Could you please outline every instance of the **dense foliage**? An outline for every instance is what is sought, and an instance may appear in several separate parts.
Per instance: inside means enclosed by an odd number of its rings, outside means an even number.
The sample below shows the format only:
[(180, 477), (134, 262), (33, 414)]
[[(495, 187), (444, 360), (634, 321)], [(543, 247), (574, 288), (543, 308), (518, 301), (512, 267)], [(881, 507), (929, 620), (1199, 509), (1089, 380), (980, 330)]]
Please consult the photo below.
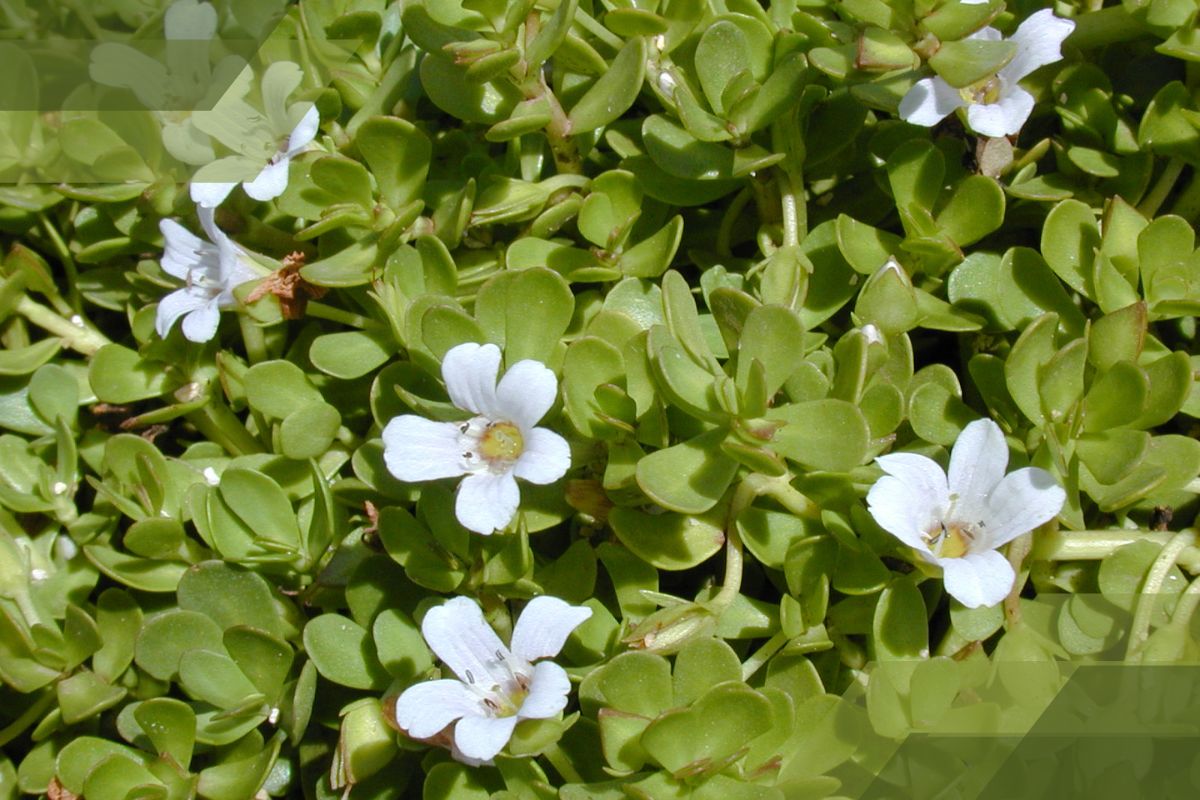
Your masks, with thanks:
[[(1200, 483), (1197, 311), (1200, 307), (1200, 41), (1195, 0), (1038, 3), (1018, 0), (302, 0), (298, 3), (98, 0), (85, 3), (6, 4), (0, 108), (0, 341), (0, 798), (430, 798), (808, 798), (861, 795), (877, 777), (927, 798), (955, 780), (975, 789), (989, 780), (987, 748), (919, 767), (889, 760), (910, 731), (1022, 735), (1081, 664), (1196, 662), (1200, 560), (1194, 527)], [(1031, 483), (1023, 497), (1050, 510), (1007, 538), (983, 535), (1017, 512), (954, 516), (965, 471), (989, 459), (991, 499), (1007, 469)], [(436, 691), (481, 697), (457, 725), (505, 724), (511, 737), (490, 764), (461, 751), (451, 729), (411, 738)], [(866, 497), (900, 463), (949, 475), (949, 489), (914, 489), (915, 539), (902, 542), (903, 482)], [(1135, 751), (1146, 797), (1195, 787), (1194, 767)], [(477, 603), (500, 645), (453, 650)], [(1058, 754), (1051, 757), (1103, 782), (1104, 760)], [(993, 566), (977, 585), (950, 577), (970, 556)], [(513, 683), (493, 692), (469, 667), (477, 658)], [(1020, 24), (1049, 26), (1036, 54)], [(1184, 697), (1156, 709), (1167, 716), (1194, 708)]]

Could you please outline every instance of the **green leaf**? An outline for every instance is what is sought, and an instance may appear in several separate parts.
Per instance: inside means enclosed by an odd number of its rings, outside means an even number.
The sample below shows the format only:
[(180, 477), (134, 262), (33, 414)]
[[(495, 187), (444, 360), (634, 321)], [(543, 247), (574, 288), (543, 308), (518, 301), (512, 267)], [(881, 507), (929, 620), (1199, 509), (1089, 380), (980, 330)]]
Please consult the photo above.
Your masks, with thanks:
[(695, 516), (673, 513), (650, 514), (629, 508), (617, 507), (610, 511), (609, 522), (618, 539), (637, 556), (657, 568), (667, 570), (681, 570), (693, 567), (714, 555), (725, 542), (722, 529), (709, 520)]
[(544, 268), (535, 267), (517, 272), (503, 272), (490, 279), (479, 291), (476, 302), (476, 317), (488, 340), (501, 345), (504, 351), (506, 364), (510, 366), (523, 359), (533, 359), (543, 363), (551, 362), (560, 338), (567, 328), (574, 308), (574, 296), (565, 280), (554, 271)]
[(637, 483), (652, 500), (665, 508), (687, 514), (703, 513), (718, 502), (728, 487), (737, 469), (737, 464), (720, 450), (720, 445), (728, 432), (718, 428), (671, 447), (656, 451), (642, 458), (636, 466)]
[(381, 691), (387, 686), (390, 678), (379, 662), (369, 633), (348, 618), (335, 613), (327, 613), (313, 619), (305, 626), (303, 637), (305, 649), (322, 676), (335, 683), (357, 689)]
[(180, 660), (184, 652), (198, 648), (219, 652), (223, 650), (221, 628), (207, 616), (191, 611), (172, 609), (151, 617), (146, 622), (138, 636), (135, 652), (135, 659), (138, 666), (152, 676), (164, 681), (172, 679), (178, 671)]
[(120, 345), (110, 344), (99, 349), (90, 361), (88, 372), (89, 384), (99, 400), (110, 403), (128, 403), (159, 396), (166, 390), (166, 372), (158, 365), (153, 365), (142, 360), (136, 352)]
[(711, 688), (688, 709), (674, 709), (663, 714), (648, 726), (641, 738), (641, 743), (648, 753), (668, 771), (677, 773), (692, 765), (702, 768), (715, 763), (720, 763), (753, 739), (769, 730), (772, 708), (765, 697), (744, 684), (728, 683)]
[(171, 760), (178, 769), (186, 769), (190, 763), (195, 742), (196, 726), (196, 716), (190, 706), (174, 698), (160, 697), (138, 703), (133, 711), (133, 716), (159, 755)]
[(902, 659), (927, 657), (929, 650), (927, 613), (923, 596), (914, 581), (901, 578), (894, 581), (884, 589), (879, 598), (872, 624), (872, 636), (879, 659)]
[(254, 365), (246, 373), (243, 382), (246, 389), (247, 400), (252, 408), (268, 416), (281, 419), (310, 404), (323, 402), (322, 396), (301, 369), (289, 361), (276, 360), (261, 362)]
[(1082, 202), (1073, 199), (1060, 202), (1049, 212), (1042, 230), (1041, 251), (1051, 269), (1074, 290), (1091, 297), (1094, 290), (1091, 276), (1095, 253), (1100, 244), (1099, 229), (1092, 210)]
[(346, 331), (322, 335), (313, 340), (308, 356), (315, 367), (333, 377), (348, 380), (364, 376), (386, 363), (395, 353), (396, 348), (390, 337), (381, 332), (363, 331)]
[(781, 406), (768, 412), (768, 419), (785, 423), (773, 436), (771, 447), (785, 457), (812, 469), (845, 472), (865, 461), (871, 432), (862, 413), (856, 406), (842, 400), (826, 399)]
[(322, 402), (308, 405), (294, 411), (283, 419), (280, 429), (280, 442), (282, 453), (289, 458), (300, 460), (319, 457), (326, 452), (336, 436), (341, 425), (341, 415), (335, 407), (327, 403)]
[(617, 119), (634, 103), (641, 89), (645, 77), (646, 53), (645, 38), (635, 37), (626, 42), (606, 71), (571, 108), (568, 117), (571, 131), (581, 133), (605, 126)]
[(964, 40), (944, 42), (935, 54), (928, 59), (929, 66), (952, 87), (964, 88), (993, 75), (1011, 60), (1017, 51), (1016, 43), (1009, 40), (992, 41), (980, 39), (964, 39)]

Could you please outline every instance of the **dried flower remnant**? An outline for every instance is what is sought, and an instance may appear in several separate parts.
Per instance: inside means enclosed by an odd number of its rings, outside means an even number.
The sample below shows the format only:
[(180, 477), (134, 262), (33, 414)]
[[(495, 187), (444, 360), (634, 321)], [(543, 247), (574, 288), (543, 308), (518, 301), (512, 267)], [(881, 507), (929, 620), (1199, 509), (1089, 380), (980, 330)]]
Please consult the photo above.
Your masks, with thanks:
[(281, 268), (265, 278), (246, 296), (246, 304), (253, 303), (270, 293), (278, 299), (282, 316), (290, 320), (303, 318), (309, 299), (321, 299), (327, 292), (327, 288), (309, 283), (298, 272), (305, 262), (305, 254), (296, 250), (284, 258)]
[(942, 567), (947, 591), (967, 608), (996, 605), (1011, 591), (1015, 577), (1013, 568), (997, 548), (1057, 516), (1065, 500), (1066, 494), (1047, 471), (1032, 466), (1005, 475), (1009, 452), (1002, 431), (992, 420), (976, 420), (965, 427), (953, 447), (948, 474), (931, 458), (906, 452), (882, 456), (875, 460), (887, 474), (875, 482), (867, 496), (868, 509), (880, 526), (915, 550), (925, 561)]

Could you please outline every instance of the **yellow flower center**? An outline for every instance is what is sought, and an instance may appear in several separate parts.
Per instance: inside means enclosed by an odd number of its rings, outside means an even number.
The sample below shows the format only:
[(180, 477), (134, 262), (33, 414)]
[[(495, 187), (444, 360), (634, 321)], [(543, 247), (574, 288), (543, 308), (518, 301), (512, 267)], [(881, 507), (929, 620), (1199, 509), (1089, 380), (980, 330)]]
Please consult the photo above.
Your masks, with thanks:
[(968, 551), (970, 544), (975, 539), (975, 532), (968, 526), (958, 523), (939, 523), (924, 536), (925, 540), (934, 556), (938, 558), (958, 558), (964, 556)]
[(523, 438), (519, 429), (516, 425), (508, 422), (497, 422), (489, 425), (481, 437), (478, 448), (480, 455), (491, 463), (510, 463), (517, 460), (522, 453), (524, 448)]
[(1002, 86), (999, 77), (994, 75), (984, 80), (959, 90), (960, 96), (967, 102), (973, 104), (991, 104), (997, 102), (1000, 98)]

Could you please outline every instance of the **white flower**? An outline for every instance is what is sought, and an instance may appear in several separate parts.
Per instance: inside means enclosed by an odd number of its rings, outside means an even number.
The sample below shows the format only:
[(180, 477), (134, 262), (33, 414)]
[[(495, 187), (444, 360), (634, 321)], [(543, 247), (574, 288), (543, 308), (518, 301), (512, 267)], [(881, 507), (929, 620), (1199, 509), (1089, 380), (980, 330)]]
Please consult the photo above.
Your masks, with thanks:
[(455, 722), (452, 753), (461, 761), (476, 765), (490, 761), (507, 744), (519, 720), (551, 718), (564, 710), (571, 684), (564, 669), (551, 661), (531, 662), (558, 654), (572, 630), (591, 616), (591, 608), (572, 606), (550, 595), (531, 599), (513, 628), (511, 647), (505, 647), (494, 631), (487, 625), (476, 602), (460, 596), (428, 611), (421, 625), (422, 634), (432, 651), (458, 677), (415, 684), (402, 693), (395, 703), (395, 721), (410, 737), (429, 740)]
[[(980, 135), (998, 137), (1016, 134), (1031, 114), (1035, 102), (1033, 96), (1019, 85), (1019, 81), (1040, 67), (1062, 59), (1061, 45), (1074, 29), (1074, 21), (1057, 17), (1047, 8), (1032, 15), (1022, 23), (1011, 38), (1016, 45), (1016, 52), (1011, 61), (985, 82), (957, 90), (939, 76), (919, 80), (901, 100), (898, 110), (902, 119), (914, 124), (931, 127), (959, 108), (966, 108), (969, 127)], [(996, 28), (986, 27), (967, 38), (1000, 41), (1002, 36)]]
[(465, 475), (456, 497), (456, 517), (465, 528), (485, 535), (506, 527), (516, 514), (520, 498), (516, 477), (537, 484), (549, 484), (561, 478), (570, 466), (570, 449), (561, 435), (535, 425), (551, 407), (557, 395), (557, 382), (553, 372), (535, 360), (523, 360), (511, 366), (497, 385), (501, 353), (495, 344), (463, 343), (446, 352), (442, 366), (443, 378), (453, 405), (476, 415), (465, 422), (434, 422), (412, 414), (392, 419), (383, 430), (385, 463), (392, 474), (402, 481), (424, 481)]
[(235, 301), (231, 290), (240, 283), (260, 277), (247, 256), (214, 222), (214, 210), (202, 207), (197, 210), (200, 223), (212, 242), (204, 241), (172, 220), (164, 219), (159, 224), (165, 239), (165, 251), (160, 263), (166, 273), (185, 282), (185, 286), (164, 297), (157, 307), (156, 330), (164, 338), (178, 319), (183, 316), (183, 335), (192, 342), (206, 342), (215, 335), (219, 321), (219, 309), (232, 306)]
[(917, 551), (922, 558), (943, 568), (946, 591), (968, 608), (996, 605), (1011, 591), (1015, 577), (1012, 566), (996, 549), (1058, 515), (1066, 494), (1047, 471), (1030, 466), (1005, 475), (1009, 452), (1002, 431), (993, 421), (985, 419), (972, 422), (963, 429), (952, 450), (948, 476), (935, 461), (917, 454), (897, 453), (875, 459), (887, 475), (875, 482), (867, 496), (868, 509), (880, 526)]
[[(288, 136), (286, 141), (268, 160), (256, 177), (241, 184), (247, 195), (256, 200), (265, 201), (280, 196), (287, 187), (289, 166), (291, 159), (303, 152), (315, 137), (319, 127), (320, 117), (316, 106), (312, 104)], [(214, 208), (224, 201), (238, 182), (215, 182), (193, 181), (190, 186), (190, 198), (202, 207)]]

